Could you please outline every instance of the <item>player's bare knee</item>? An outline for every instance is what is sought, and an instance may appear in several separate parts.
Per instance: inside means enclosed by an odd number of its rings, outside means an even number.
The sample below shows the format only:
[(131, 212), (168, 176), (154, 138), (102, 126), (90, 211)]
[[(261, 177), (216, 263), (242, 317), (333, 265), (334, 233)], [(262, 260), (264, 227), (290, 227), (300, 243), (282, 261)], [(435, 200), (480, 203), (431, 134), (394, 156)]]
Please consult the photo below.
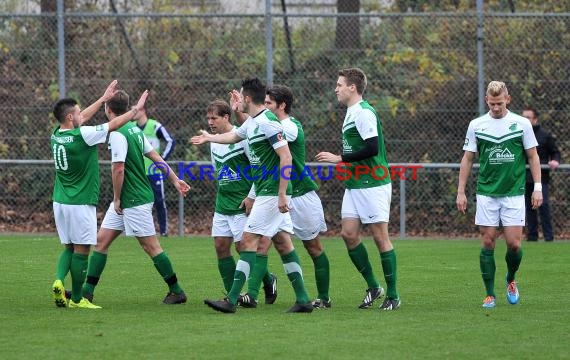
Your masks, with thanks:
[(275, 243), (275, 248), (278, 253), (282, 256), (288, 254), (295, 249), (291, 241), (288, 242), (280, 242), (279, 244)]
[(252, 236), (244, 236), (240, 242), (240, 251), (257, 251), (258, 247), (259, 239), (254, 235)]
[(343, 239), (345, 243), (348, 248), (352, 248), (358, 245), (359, 241), (360, 243), (359, 235), (358, 231), (349, 230), (345, 229), (341, 229), (341, 236)]
[(267, 255), (272, 243), (272, 240), (269, 238), (264, 236), (263, 238), (262, 236), (258, 244), (257, 251), (258, 254)]
[(521, 240), (520, 238), (516, 238), (512, 239), (513, 238), (507, 238), (506, 241), (506, 245), (508, 250), (513, 252), (517, 252), (520, 250), (521, 246)]
[(111, 242), (102, 241), (100, 242), (98, 238), (97, 244), (94, 248), (94, 250), (100, 253), (104, 253), (106, 254), (111, 243)]
[(151, 257), (153, 257), (163, 252), (163, 250), (155, 235), (154, 237), (150, 237), (140, 238), (138, 239), (141, 246), (146, 253)]
[(231, 239), (218, 238), (214, 238), (214, 245), (216, 253), (218, 257), (218, 258), (222, 258), (227, 257), (231, 255), (231, 246), (232, 242)]
[(520, 243), (510, 243), (512, 244), (507, 244), (507, 248), (509, 251), (517, 253), (521, 248)]
[(229, 248), (223, 247), (217, 247), (215, 248), (216, 254), (218, 259), (221, 259), (226, 258), (231, 256), (231, 252)]
[(487, 235), (483, 235), (482, 240), (482, 247), (488, 249), (494, 249), (495, 247), (495, 240), (494, 238)]
[(323, 251), (323, 247), (322, 244), (318, 238), (316, 239), (305, 241), (303, 241), (303, 244), (308, 253), (312, 258), (320, 256)]
[(75, 244), (73, 248), (74, 253), (86, 255), (89, 255), (90, 250), (91, 246), (89, 245), (83, 245)]

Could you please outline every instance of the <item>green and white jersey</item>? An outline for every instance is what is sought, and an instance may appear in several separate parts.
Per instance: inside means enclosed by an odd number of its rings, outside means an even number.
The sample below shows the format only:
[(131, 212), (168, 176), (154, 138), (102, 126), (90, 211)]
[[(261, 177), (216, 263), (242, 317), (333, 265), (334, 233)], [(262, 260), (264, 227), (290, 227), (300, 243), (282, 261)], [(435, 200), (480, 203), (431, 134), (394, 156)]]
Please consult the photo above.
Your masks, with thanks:
[(147, 176), (143, 153), (145, 155), (153, 150), (152, 146), (145, 137), (141, 129), (137, 126), (135, 122), (129, 122), (110, 134), (109, 142), (112, 162), (123, 162), (125, 167), (124, 174), (124, 180), (120, 197), (122, 208), (129, 208), (145, 204), (154, 202), (154, 195)]
[[(366, 145), (365, 140), (374, 137), (378, 136), (378, 154), (372, 157), (363, 160), (352, 162), (350, 167), (346, 167), (344, 171), (350, 171), (351, 175), (349, 179), (345, 180), (345, 185), (347, 189), (371, 188), (387, 184), (391, 182), (391, 178), (389, 170), (381, 122), (377, 113), (373, 107), (366, 101), (362, 100), (348, 108), (344, 121), (342, 129), (343, 155), (353, 153), (358, 151)], [(365, 166), (371, 171), (367, 174), (355, 176), (354, 172), (355, 166)]]
[[(280, 176), (280, 158), (274, 150), (287, 145), (287, 141), (283, 138), (283, 129), (281, 124), (277, 117), (270, 111), (265, 109), (254, 117), (250, 118), (234, 131), (236, 135), (243, 139), (247, 139), (250, 154), (251, 172), (251, 178), (254, 180), (256, 196), (277, 196), (279, 187)], [(286, 195), (291, 195), (292, 191), (291, 182), (288, 182)]]
[(95, 145), (105, 142), (108, 132), (108, 123), (95, 126), (85, 126), (73, 129), (61, 130), (59, 125), (51, 134), (51, 150), (55, 166), (55, 180), (52, 200), (57, 203), (73, 205), (97, 205), (99, 200), (100, 181), (97, 149)]
[(249, 193), (252, 183), (251, 179), (242, 174), (250, 164), (245, 150), (246, 141), (244, 140), (235, 144), (226, 144), (210, 143), (210, 147), (212, 162), (215, 169), (215, 177), (217, 181), (217, 192), (215, 206), (215, 212), (225, 215), (234, 215), (244, 213), (246, 209), (239, 209), (240, 204)]
[(491, 117), (488, 113), (471, 121), (468, 128), (463, 150), (473, 152), (478, 152), (479, 156), (480, 166), (477, 183), (477, 194), (495, 197), (525, 195), (525, 150), (538, 146), (530, 121), (509, 111), (505, 117), (498, 119)]
[(304, 170), (310, 171), (310, 169), (305, 169), (305, 160), (306, 154), (304, 132), (301, 124), (296, 118), (291, 117), (281, 120), (281, 121), (286, 139), (289, 145), (290, 151), (292, 155), (292, 167), (291, 182), (293, 190), (292, 198), (297, 197), (318, 189), (318, 185), (312, 179)]

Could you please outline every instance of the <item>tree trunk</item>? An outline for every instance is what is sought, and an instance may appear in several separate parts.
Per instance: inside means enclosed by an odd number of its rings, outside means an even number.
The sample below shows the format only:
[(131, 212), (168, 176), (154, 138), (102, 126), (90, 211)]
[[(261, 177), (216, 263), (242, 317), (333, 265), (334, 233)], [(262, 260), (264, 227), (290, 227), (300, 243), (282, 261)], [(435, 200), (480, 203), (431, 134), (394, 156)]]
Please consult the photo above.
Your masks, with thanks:
[[(55, 47), (57, 42), (57, 0), (40, 0), (40, 9), (42, 14), (49, 13), (53, 16), (42, 17), (41, 23), (42, 31), (42, 36), (45, 43), (46, 47)], [(64, 11), (73, 11), (76, 6), (76, 0), (64, 0)], [(69, 29), (67, 29), (66, 36), (68, 36)]]
[(47, 13), (53, 13), (53, 16), (41, 17), (41, 27), (42, 37), (44, 41), (46, 48), (50, 48), (54, 47), (56, 43), (57, 27), (57, 18), (55, 14), (57, 10), (57, 5), (56, 1), (52, 0), (41, 0), (40, 4), (41, 12), (42, 14)]
[[(349, 49), (360, 48), (360, 25), (358, 16), (349, 16), (351, 17), (342, 16), (337, 18), (335, 45), (337, 49)], [(337, 0), (337, 13), (359, 13), (360, 9), (360, 0)]]

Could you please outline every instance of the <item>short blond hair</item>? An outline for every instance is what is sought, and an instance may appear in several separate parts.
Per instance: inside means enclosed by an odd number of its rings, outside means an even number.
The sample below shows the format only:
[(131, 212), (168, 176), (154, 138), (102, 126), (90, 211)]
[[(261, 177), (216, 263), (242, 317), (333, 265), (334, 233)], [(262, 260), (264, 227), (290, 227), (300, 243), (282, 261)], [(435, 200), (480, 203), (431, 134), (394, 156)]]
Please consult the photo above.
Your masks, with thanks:
[(488, 96), (492, 96), (494, 97), (499, 96), (502, 94), (508, 95), (508, 90), (505, 83), (504, 82), (496, 81), (491, 81), (488, 85), (486, 92), (487, 97)]

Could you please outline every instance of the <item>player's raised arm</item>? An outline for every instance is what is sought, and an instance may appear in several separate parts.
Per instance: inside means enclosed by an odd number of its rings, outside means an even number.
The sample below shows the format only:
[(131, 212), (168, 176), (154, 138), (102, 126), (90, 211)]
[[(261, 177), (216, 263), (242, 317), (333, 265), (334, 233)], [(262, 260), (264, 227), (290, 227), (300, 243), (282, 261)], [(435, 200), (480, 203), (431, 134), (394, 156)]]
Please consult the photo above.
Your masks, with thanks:
[(149, 90), (145, 90), (141, 95), (136, 105), (131, 108), (132, 109), (123, 114), (112, 119), (109, 123), (109, 132), (113, 131), (121, 127), (129, 121), (135, 118), (138, 112), (143, 108), (147, 98), (149, 94)]
[(117, 80), (113, 80), (108, 86), (105, 91), (103, 95), (95, 102), (86, 108), (81, 112), (81, 120), (80, 127), (84, 123), (90, 120), (97, 112), (104, 103), (113, 97), (118, 90), (117, 88), (118, 82)]
[(243, 98), (242, 94), (238, 91), (234, 89), (229, 93), (230, 97), (230, 106), (236, 118), (237, 123), (241, 125), (248, 119), (249, 115), (248, 113), (242, 111), (243, 107)]

